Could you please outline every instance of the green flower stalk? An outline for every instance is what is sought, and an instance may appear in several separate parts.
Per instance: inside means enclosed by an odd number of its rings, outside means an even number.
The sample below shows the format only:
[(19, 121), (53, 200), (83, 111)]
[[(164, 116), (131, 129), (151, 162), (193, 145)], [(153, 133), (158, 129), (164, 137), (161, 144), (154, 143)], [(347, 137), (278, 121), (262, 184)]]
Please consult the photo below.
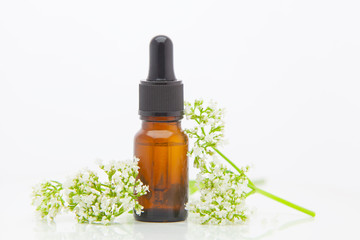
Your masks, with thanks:
[[(216, 103), (212, 102), (206, 105), (202, 100), (195, 100), (194, 104), (185, 103), (185, 112), (186, 118), (195, 122), (195, 127), (185, 130), (189, 137), (194, 143), (188, 154), (194, 161), (194, 167), (200, 170), (196, 178), (197, 187), (200, 191), (200, 200), (188, 203), (187, 208), (201, 223), (220, 224), (243, 222), (247, 219), (247, 212), (245, 206), (245, 199), (252, 194), (258, 193), (292, 208), (314, 217), (315, 213), (312, 211), (297, 205), (257, 187), (246, 175), (248, 168), (240, 168), (235, 164), (220, 151), (219, 147), (224, 141), (224, 109), (218, 108)], [(238, 172), (236, 174), (226, 168), (216, 160), (219, 155), (222, 158), (232, 166)], [(193, 182), (192, 189), (194, 189)]]

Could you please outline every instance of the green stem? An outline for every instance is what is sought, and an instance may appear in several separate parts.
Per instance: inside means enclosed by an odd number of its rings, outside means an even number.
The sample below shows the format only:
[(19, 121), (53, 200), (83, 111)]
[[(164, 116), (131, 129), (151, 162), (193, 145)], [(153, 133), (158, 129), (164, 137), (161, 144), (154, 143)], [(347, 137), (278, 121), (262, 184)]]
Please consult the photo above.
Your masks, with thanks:
[(309, 215), (313, 217), (315, 217), (315, 212), (312, 211), (308, 209), (302, 207), (286, 200), (268, 192), (255, 186), (256, 185), (248, 184), (248, 187), (259, 193), (267, 197), (285, 205), (292, 208), (302, 212)]
[[(221, 152), (216, 148), (214, 147), (212, 147), (215, 152), (216, 152), (222, 157), (235, 169), (241, 174), (243, 174), (243, 171), (237, 167), (234, 163)], [(247, 177), (249, 184), (252, 184), (253, 185), (252, 181)]]
[(63, 185), (59, 182), (54, 180), (49, 181), (52, 182), (62, 186)]
[(255, 191), (257, 190), (252, 190), (246, 194), (246, 198), (247, 197), (257, 192)]
[[(313, 217), (315, 217), (315, 212), (312, 211), (295, 204), (288, 201), (259, 188), (254, 185), (248, 177), (247, 177), (249, 184), (248, 182), (248, 187), (252, 189), (252, 191), (247, 195), (250, 195), (256, 192), (261, 194), (267, 197), (285, 205), (294, 209), (300, 211)], [(235, 169), (241, 174), (243, 174), (243, 170), (242, 172), (234, 163), (215, 147), (212, 147), (214, 150), (216, 152), (222, 157)]]

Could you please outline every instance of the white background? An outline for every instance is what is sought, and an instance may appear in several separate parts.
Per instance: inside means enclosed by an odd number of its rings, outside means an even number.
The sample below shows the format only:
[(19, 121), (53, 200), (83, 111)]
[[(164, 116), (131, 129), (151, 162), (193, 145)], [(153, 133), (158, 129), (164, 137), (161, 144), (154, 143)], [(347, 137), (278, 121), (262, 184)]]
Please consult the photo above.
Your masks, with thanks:
[[(318, 216), (313, 220), (259, 196), (250, 197), (248, 203), (257, 206), (261, 224), (268, 221), (277, 223), (269, 230), (252, 223), (258, 229), (245, 236), (249, 238), (262, 236), (267, 239), (329, 239), (333, 238), (358, 239), (360, 188), (359, 174), (360, 148), (360, 6), (358, 1), (276, 1), (92, 1), (26, 1), (0, 0), (0, 198), (1, 214), (0, 239), (22, 238), (45, 239), (81, 239), (82, 233), (90, 231), (94, 239), (110, 239), (119, 237), (144, 238), (148, 236), (169, 238), (175, 232), (179, 239), (198, 239), (206, 234), (198, 234), (199, 227), (186, 222), (165, 225), (140, 224), (133, 221), (131, 216), (126, 216), (123, 225), (131, 229), (129, 234), (119, 235), (117, 228), (103, 228), (76, 224), (71, 218), (60, 219), (55, 226), (42, 225), (34, 219), (29, 197), (32, 185), (44, 179), (63, 179), (84, 167), (94, 167), (94, 160), (128, 159), (132, 156), (133, 135), (141, 127), (137, 113), (139, 81), (146, 78), (148, 69), (148, 44), (153, 35), (166, 34), (173, 39), (176, 77), (185, 83), (185, 99), (214, 99), (227, 110), (226, 133), (229, 144), (223, 150), (237, 165), (252, 164), (251, 175), (253, 179), (265, 178), (264, 188), (316, 211)], [(243, 227), (230, 229), (205, 228), (204, 233), (212, 233), (207, 238), (220, 239), (233, 238)], [(290, 223), (288, 216), (302, 223), (284, 228)]]

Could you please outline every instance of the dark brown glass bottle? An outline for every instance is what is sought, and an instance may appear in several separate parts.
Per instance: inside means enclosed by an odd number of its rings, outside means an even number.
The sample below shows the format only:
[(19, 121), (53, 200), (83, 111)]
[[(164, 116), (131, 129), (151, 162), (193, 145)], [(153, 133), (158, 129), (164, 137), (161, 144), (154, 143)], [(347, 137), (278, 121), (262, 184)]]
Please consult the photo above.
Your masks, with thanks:
[[(142, 221), (153, 221), (157, 222), (168, 221), (182, 221), (186, 219), (187, 215), (185, 208), (185, 204), (188, 200), (188, 164), (187, 160), (188, 142), (187, 136), (182, 132), (180, 120), (173, 117), (148, 117), (143, 119), (142, 128), (135, 136), (135, 156), (139, 158), (139, 177), (144, 184), (149, 185), (149, 193), (139, 198), (139, 202), (144, 208), (144, 212), (139, 216), (135, 214), (136, 219)], [(159, 119), (168, 121), (158, 121)]]
[(134, 144), (134, 154), (139, 160), (139, 173), (137, 178), (149, 187), (150, 192), (143, 196), (139, 197), (138, 201), (144, 208), (140, 216), (134, 214), (135, 219), (140, 221), (161, 222), (184, 221), (187, 216), (187, 211), (184, 207), (188, 200), (188, 164), (187, 160), (188, 142), (188, 138), (181, 129), (181, 120), (183, 116), (183, 86), (182, 82), (176, 79), (173, 68), (173, 48), (171, 40), (165, 36), (155, 36), (150, 43), (150, 66), (148, 78), (140, 83), (139, 88), (139, 114), (142, 121), (142, 129), (136, 134)]

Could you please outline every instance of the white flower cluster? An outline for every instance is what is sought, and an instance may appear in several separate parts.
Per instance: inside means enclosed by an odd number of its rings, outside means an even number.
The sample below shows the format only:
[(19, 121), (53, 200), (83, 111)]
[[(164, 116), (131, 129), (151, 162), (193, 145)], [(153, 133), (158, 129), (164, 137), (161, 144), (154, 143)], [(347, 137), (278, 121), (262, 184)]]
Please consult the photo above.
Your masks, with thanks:
[(207, 155), (213, 155), (214, 153), (213, 148), (215, 148), (224, 142), (224, 123), (223, 119), (224, 115), (224, 109), (218, 108), (216, 103), (211, 101), (206, 107), (203, 100), (195, 100), (194, 104), (192, 105), (188, 102), (185, 103), (185, 114), (187, 119), (190, 119), (196, 122), (196, 126), (190, 129), (185, 130), (189, 137), (194, 140), (194, 146), (190, 149), (189, 154), (190, 157), (194, 157), (194, 165), (196, 168), (200, 167), (202, 161), (206, 159)]
[(42, 218), (46, 218), (50, 221), (53, 220), (56, 215), (61, 212), (64, 206), (64, 201), (61, 194), (62, 187), (61, 183), (54, 181), (50, 181), (42, 183), (37, 185), (33, 188), (32, 197), (33, 195), (32, 203), (36, 208)]
[(247, 196), (248, 184), (248, 179), (245, 174), (248, 168), (240, 169), (238, 174), (233, 173), (217, 160), (215, 153), (224, 136), (224, 124), (223, 119), (224, 113), (224, 109), (218, 109), (214, 103), (207, 105), (201, 100), (195, 100), (194, 104), (186, 103), (185, 112), (187, 118), (195, 121), (196, 125), (194, 128), (185, 130), (194, 143), (188, 154), (194, 161), (194, 166), (200, 170), (196, 180), (197, 188), (200, 189), (200, 200), (187, 203), (186, 207), (196, 220), (203, 224), (224, 224), (244, 222), (247, 218), (247, 211), (245, 205), (245, 200)]
[(65, 195), (68, 197), (69, 209), (75, 213), (79, 222), (84, 223), (84, 222), (95, 223), (99, 222), (106, 224), (112, 222), (116, 217), (129, 210), (135, 208), (136, 213), (140, 215), (143, 208), (137, 201), (137, 197), (144, 195), (148, 191), (148, 186), (144, 186), (142, 182), (138, 179), (137, 182), (135, 179), (138, 173), (138, 167), (137, 163), (138, 159), (133, 162), (117, 162), (113, 161), (106, 165), (100, 164), (100, 168), (107, 174), (107, 181), (103, 183), (99, 182), (99, 178), (93, 171), (85, 171), (81, 172), (67, 183), (65, 187)]
[[(75, 176), (67, 181), (63, 186), (59, 183), (62, 191), (58, 191), (56, 196), (62, 201), (64, 209), (69, 210), (75, 213), (78, 222), (83, 223), (98, 223), (107, 224), (113, 222), (115, 218), (128, 211), (134, 208), (136, 214), (140, 215), (143, 208), (137, 201), (138, 197), (146, 194), (149, 190), (148, 186), (144, 185), (140, 179), (136, 180), (139, 168), (138, 163), (139, 159), (136, 158), (132, 161), (112, 161), (107, 164), (99, 164), (100, 169), (106, 174), (106, 181), (101, 181), (97, 173), (90, 170), (85, 170), (81, 171)], [(42, 191), (34, 190), (34, 202), (38, 201), (44, 197)], [(51, 199), (43, 203), (44, 207), (50, 207), (49, 203), (54, 200)], [(51, 220), (60, 210), (51, 216)], [(47, 212), (44, 212), (43, 217), (48, 216)]]
[(202, 165), (196, 179), (200, 190), (200, 199), (187, 204), (186, 208), (194, 218), (194, 219), (202, 224), (226, 224), (244, 222), (247, 218), (247, 211), (245, 204), (246, 193), (248, 181), (245, 173), (248, 169), (243, 169), (244, 173), (243, 175), (236, 174), (230, 171), (222, 164), (213, 159), (207, 164)]

